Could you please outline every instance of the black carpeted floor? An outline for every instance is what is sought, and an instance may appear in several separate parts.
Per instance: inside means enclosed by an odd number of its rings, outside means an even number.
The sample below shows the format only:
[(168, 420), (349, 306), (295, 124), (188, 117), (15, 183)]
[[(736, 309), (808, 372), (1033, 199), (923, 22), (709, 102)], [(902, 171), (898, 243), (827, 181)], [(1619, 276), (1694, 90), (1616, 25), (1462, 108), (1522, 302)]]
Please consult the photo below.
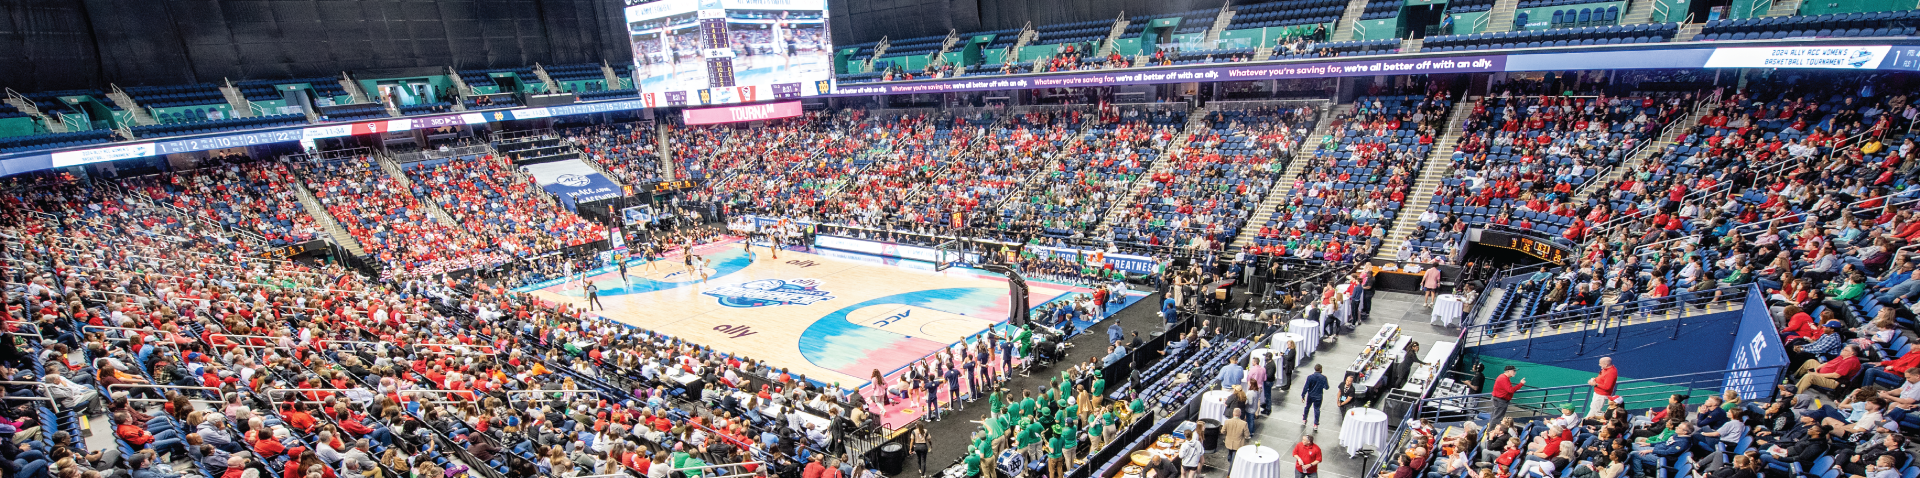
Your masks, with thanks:
[[(1107, 352), (1107, 327), (1117, 320), (1125, 333), (1139, 332), (1143, 341), (1149, 340), (1165, 327), (1157, 314), (1161, 300), (1159, 293), (1154, 293), (1077, 336), (1070, 341), (1073, 345), (1065, 363), (1080, 363), (1091, 357), (1105, 356)], [(929, 473), (945, 468), (959, 461), (966, 450), (969, 438), (981, 428), (978, 420), (983, 419), (987, 409), (985, 400), (977, 400), (967, 403), (965, 409), (948, 415), (941, 420), (925, 424), (933, 440), (926, 462)], [(1016, 395), (1021, 389), (1037, 389), (1046, 384), (1048, 379), (1056, 376), (1063, 365), (1056, 365), (1037, 370), (1030, 377), (1017, 377), (1003, 384), (1003, 395)], [(910, 455), (900, 476), (918, 476), (918, 468)]]

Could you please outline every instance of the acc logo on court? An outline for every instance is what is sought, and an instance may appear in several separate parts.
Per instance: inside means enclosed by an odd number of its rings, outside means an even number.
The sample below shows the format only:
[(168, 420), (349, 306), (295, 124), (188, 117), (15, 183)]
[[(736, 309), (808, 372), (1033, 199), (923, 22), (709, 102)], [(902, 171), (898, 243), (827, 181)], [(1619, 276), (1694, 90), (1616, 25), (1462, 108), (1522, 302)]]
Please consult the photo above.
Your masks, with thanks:
[(562, 185), (573, 187), (584, 187), (591, 184), (591, 180), (585, 176), (574, 174), (563, 174), (556, 178), (556, 182)]
[(818, 289), (822, 282), (816, 279), (796, 279), (792, 280), (770, 279), (763, 279), (740, 284), (720, 287), (702, 294), (718, 298), (721, 305), (741, 308), (760, 307), (780, 305), (807, 305), (835, 298), (829, 292)]

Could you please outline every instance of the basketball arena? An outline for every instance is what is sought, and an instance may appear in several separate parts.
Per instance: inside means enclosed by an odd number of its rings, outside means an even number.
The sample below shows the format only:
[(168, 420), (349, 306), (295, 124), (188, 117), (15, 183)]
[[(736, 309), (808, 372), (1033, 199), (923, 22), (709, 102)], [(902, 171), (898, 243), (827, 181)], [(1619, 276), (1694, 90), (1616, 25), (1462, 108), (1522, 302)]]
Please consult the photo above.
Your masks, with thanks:
[(1875, 0), (1237, 0), (1215, 3), (1111, 1), (538, 0), (12, 0), (0, 6), (0, 279), (6, 290), (0, 351), (0, 477), (47, 478), (870, 478), (911, 476), (953, 478), (1915, 478), (1920, 421), (1920, 281), (1913, 252), (1920, 243), (1920, 7)]

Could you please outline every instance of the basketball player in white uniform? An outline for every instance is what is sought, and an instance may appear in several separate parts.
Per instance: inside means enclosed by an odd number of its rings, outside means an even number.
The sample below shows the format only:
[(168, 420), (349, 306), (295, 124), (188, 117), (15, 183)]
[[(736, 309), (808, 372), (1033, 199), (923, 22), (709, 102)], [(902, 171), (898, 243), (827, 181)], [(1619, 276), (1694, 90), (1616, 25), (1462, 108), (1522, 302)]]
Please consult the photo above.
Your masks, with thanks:
[(795, 52), (790, 39), (785, 37), (792, 34), (785, 31), (788, 27), (787, 16), (788, 12), (782, 12), (780, 18), (774, 22), (770, 38), (774, 48), (781, 52), (783, 59), (783, 71), (790, 67), (791, 59)]

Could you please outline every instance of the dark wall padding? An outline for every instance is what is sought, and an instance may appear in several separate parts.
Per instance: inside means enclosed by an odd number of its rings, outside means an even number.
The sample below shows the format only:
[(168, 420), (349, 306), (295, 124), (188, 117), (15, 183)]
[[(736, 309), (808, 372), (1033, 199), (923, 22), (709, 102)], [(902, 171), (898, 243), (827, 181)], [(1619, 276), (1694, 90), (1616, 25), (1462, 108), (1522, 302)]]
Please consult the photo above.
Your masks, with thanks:
[(631, 61), (619, 1), (615, 0), (18, 0), (0, 5), (0, 51), (6, 67), (0, 69), (0, 83), (22, 91), (89, 87), (180, 84), (338, 75), (341, 71), (422, 67), (475, 69), (532, 65)]
[[(620, 0), (13, 0), (0, 3), (0, 85), (23, 91), (146, 85), (163, 85), (338, 75), (342, 71), (421, 67), (492, 68), (547, 64), (631, 62), (631, 53)], [(839, 45), (944, 34), (953, 29), (961, 33), (1113, 18), (1124, 11), (1128, 15), (1170, 13), (1221, 6), (1209, 0), (1045, 0), (830, 0), (832, 36)]]
[(1223, 6), (1227, 2), (1207, 0), (916, 0), (828, 0), (833, 17), (831, 28), (835, 41), (841, 45), (877, 41), (884, 36), (894, 40), (927, 36), (944, 36), (951, 28), (963, 33), (1019, 28), (1031, 22), (1033, 26), (1084, 21), (1109, 21), (1124, 13), (1128, 16), (1182, 12)]
[(12, 0), (0, 3), (0, 85), (24, 92), (51, 90), (89, 86), (93, 78), (97, 77), (99, 64), (82, 6), (72, 0)]
[(927, 36), (943, 36), (951, 30), (965, 32), (987, 30), (981, 23), (979, 1), (995, 1), (991, 0), (828, 0), (831, 33), (836, 44), (846, 45), (876, 41), (884, 36), (896, 40)]

